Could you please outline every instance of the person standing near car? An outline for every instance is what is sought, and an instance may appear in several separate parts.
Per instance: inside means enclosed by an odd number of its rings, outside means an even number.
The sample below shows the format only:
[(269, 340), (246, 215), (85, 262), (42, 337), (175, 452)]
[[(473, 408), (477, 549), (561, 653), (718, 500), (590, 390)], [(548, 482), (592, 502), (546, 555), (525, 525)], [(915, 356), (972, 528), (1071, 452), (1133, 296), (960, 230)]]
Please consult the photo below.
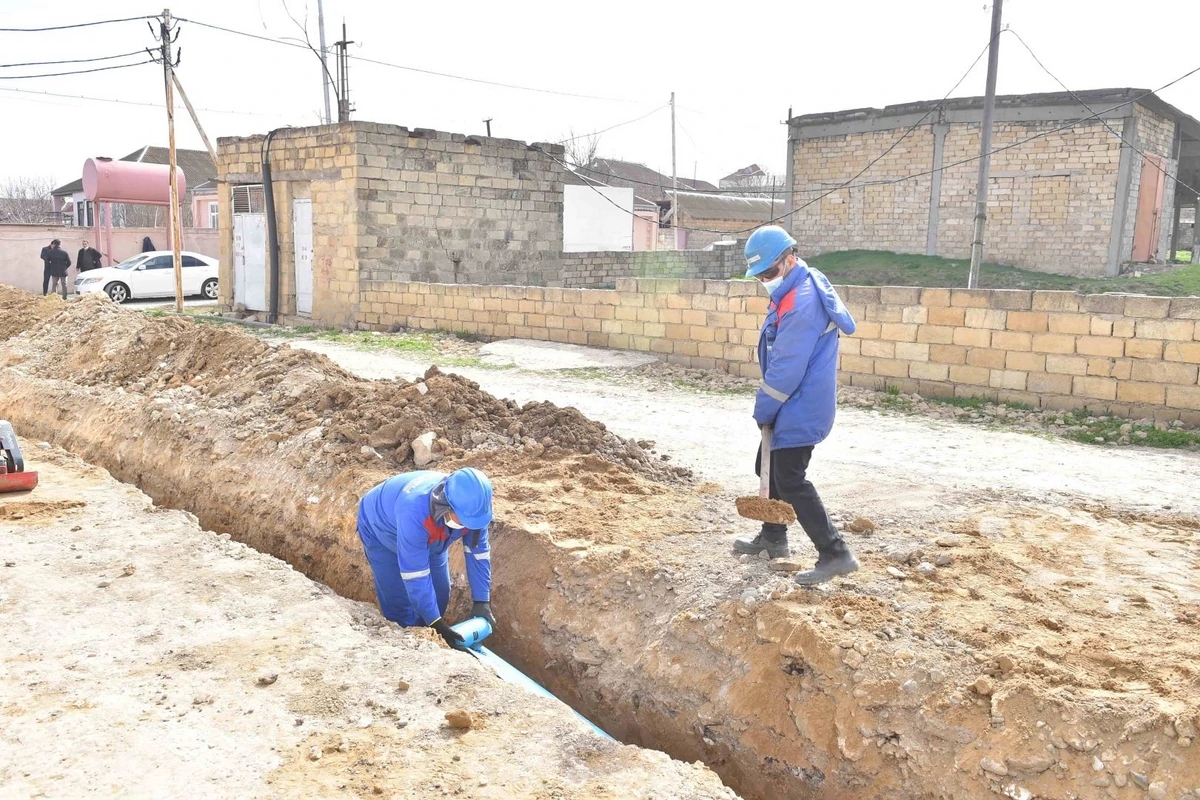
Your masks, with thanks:
[(76, 266), (79, 273), (83, 273), (101, 266), (100, 262), (102, 254), (94, 248), (90, 247), (88, 241), (84, 240), (81, 248), (78, 252), (76, 262)]
[(44, 270), (43, 293), (44, 297), (50, 291), (60, 291), (63, 299), (67, 299), (67, 277), (71, 262), (68, 253), (62, 249), (60, 240), (54, 238), (48, 248), (43, 248), (42, 255), (45, 265)]

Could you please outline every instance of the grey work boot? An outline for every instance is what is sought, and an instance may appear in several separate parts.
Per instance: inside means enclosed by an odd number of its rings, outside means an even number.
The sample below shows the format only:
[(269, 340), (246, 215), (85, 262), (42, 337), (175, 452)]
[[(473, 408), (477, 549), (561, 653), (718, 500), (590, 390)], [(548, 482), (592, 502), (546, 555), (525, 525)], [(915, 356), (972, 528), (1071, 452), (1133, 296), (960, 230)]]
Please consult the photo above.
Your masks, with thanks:
[(785, 558), (791, 554), (786, 537), (781, 541), (775, 542), (765, 539), (761, 533), (752, 538), (754, 539), (742, 538), (736, 539), (733, 545), (734, 554), (757, 555), (765, 550), (771, 559)]
[(819, 557), (817, 562), (813, 569), (805, 572), (797, 573), (794, 577), (794, 581), (800, 586), (811, 586), (827, 582), (835, 577), (852, 573), (858, 570), (860, 565), (849, 550), (845, 548), (842, 552)]

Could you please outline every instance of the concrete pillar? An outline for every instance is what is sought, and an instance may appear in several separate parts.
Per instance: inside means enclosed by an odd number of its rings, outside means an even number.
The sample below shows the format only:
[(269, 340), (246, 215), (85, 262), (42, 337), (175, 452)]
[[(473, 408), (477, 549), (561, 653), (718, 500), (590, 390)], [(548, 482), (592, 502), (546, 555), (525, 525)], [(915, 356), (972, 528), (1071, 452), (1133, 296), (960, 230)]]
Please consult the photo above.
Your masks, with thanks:
[(949, 123), (943, 122), (933, 124), (934, 144), (931, 183), (927, 230), (926, 254), (932, 256), (937, 255), (937, 239), (940, 210), (940, 196), (945, 140), (950, 128)]
[(1114, 205), (1106, 270), (1106, 274), (1111, 277), (1118, 276), (1121, 263), (1127, 212), (1130, 200), (1130, 190), (1135, 162), (1140, 164), (1140, 158), (1127, 142), (1136, 142), (1137, 134), (1137, 121), (1133, 110), (1137, 106), (1131, 106), (1122, 126), (1122, 137), (1124, 141), (1121, 145)]

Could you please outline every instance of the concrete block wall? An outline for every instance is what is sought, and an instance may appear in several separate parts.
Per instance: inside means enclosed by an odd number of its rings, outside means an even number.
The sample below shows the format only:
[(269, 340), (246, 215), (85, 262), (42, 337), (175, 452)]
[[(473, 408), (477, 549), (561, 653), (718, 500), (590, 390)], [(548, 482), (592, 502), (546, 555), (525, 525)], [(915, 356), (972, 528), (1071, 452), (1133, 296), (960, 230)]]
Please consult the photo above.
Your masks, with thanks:
[(637, 277), (654, 278), (725, 280), (744, 270), (744, 259), (740, 247), (726, 247), (707, 251), (673, 251), (563, 253), (561, 260), (560, 285), (569, 288), (594, 287), (612, 288), (621, 279)]
[(559, 255), (562, 247), (563, 169), (552, 157), (562, 158), (562, 146), (541, 144), (379, 124), (353, 123), (353, 144), (356, 162), (356, 200), (361, 222), (358, 243), (360, 270), (364, 280), (405, 280), (492, 284), (547, 285), (556, 282)]
[[(869, 287), (838, 287), (859, 326), (857, 334), (841, 339), (840, 378), (843, 383), (881, 390), (890, 386), (932, 397), (980, 397), (1050, 409), (1103, 408), (1130, 418), (1180, 419), (1200, 425), (1200, 298), (1167, 298), (1051, 292)], [(768, 300), (757, 285), (743, 281), (621, 279), (614, 290), (376, 282), (364, 292), (360, 327), (386, 330), (395, 325), (466, 332), (494, 338), (516, 337), (649, 352), (686, 367), (716, 369), (751, 378), (760, 376), (755, 349)]]
[(849, 287), (841, 291), (860, 328), (855, 336), (843, 338), (840, 357), (841, 379), (852, 385), (880, 389), (890, 385), (926, 396), (981, 397), (1051, 409), (1108, 409), (1120, 416), (1183, 420), (1200, 425), (1200, 298), (1168, 298), (1118, 295), (1078, 295), (1071, 292)]
[[(941, 167), (936, 199), (933, 176), (839, 190), (805, 207), (811, 199), (847, 181), (895, 142), (906, 127), (794, 140), (791, 145), (794, 214), (789, 224), (804, 253), (862, 248), (927, 254), (932, 223), (933, 253), (950, 258), (969, 258), (973, 225), (980, 129), (979, 123), (956, 122), (921, 126), (874, 166), (863, 180), (886, 181)], [(992, 132), (995, 149), (1037, 136), (1024, 144), (993, 154), (991, 161), (987, 258), (1037, 271), (1100, 276), (1107, 274), (1108, 246), (1116, 200), (1121, 142), (1098, 121), (1059, 131), (1062, 121), (997, 121)], [(935, 147), (939, 135), (943, 137), (941, 149)]]

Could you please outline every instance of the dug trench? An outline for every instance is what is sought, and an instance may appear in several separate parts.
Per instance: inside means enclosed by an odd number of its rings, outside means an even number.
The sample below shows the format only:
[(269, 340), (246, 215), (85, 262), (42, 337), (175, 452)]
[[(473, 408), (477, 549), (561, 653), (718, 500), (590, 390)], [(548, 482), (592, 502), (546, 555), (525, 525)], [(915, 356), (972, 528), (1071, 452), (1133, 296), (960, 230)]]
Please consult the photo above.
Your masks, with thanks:
[[(953, 586), (933, 575), (913, 574), (909, 601), (901, 603), (866, 583), (843, 581), (826, 591), (805, 592), (758, 564), (734, 568), (716, 529), (711, 491), (570, 409), (498, 401), (464, 379), (431, 371), (422, 382), (359, 380), (315, 354), (267, 344), (241, 332), (176, 318), (155, 319), (93, 298), (63, 305), (0, 289), (0, 315), (11, 338), (0, 344), (0, 407), (25, 436), (50, 440), (142, 489), (159, 504), (193, 512), (203, 525), (282, 559), (346, 597), (370, 602), (374, 592), (353, 524), (357, 499), (387, 475), (413, 468), (412, 442), (427, 431), (436, 434), (428, 455), (439, 470), (473, 464), (489, 473), (497, 487), (494, 563), (495, 647), (502, 655), (617, 738), (708, 765), (745, 797), (1122, 797), (1188, 798), (1200, 793), (1200, 761), (1192, 744), (1200, 724), (1200, 645), (1194, 520), (1115, 520), (1083, 511), (1067, 517), (993, 503), (946, 537), (962, 572)], [(1079, 603), (1082, 585), (1048, 579), (1063, 553), (1105, 542), (1114, 559), (1130, 541), (1148, 537), (1181, 566), (1123, 604), (1121, 622), (1107, 637), (1089, 627), (1100, 623)], [(1058, 531), (1052, 548), (1026, 546), (1029, 532)], [(739, 570), (754, 567), (761, 580), (747, 588)], [(1035, 597), (1020, 575), (1043, 576)], [(886, 561), (872, 555), (866, 570), (883, 573)], [(1131, 574), (1141, 567), (1129, 561), (1112, 567)]]

